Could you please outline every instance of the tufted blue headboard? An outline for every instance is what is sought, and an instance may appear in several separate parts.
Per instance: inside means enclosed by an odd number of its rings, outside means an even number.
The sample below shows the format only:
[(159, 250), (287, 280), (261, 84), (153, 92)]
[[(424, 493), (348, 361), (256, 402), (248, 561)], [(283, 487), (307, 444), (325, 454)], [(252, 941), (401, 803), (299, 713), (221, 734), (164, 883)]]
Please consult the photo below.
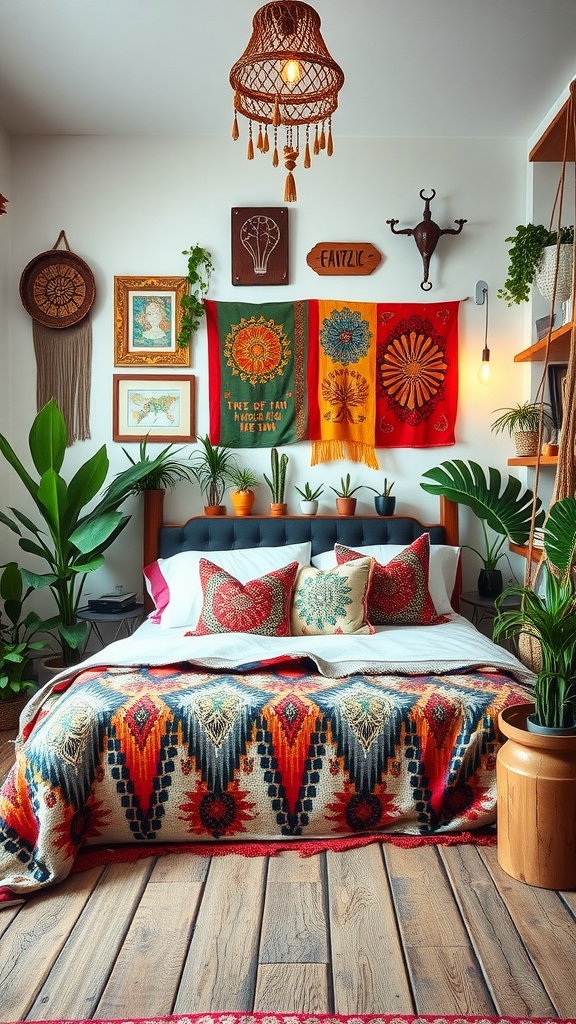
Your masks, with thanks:
[(432, 545), (446, 543), (446, 531), (443, 525), (425, 525), (410, 517), (355, 516), (351, 517), (327, 516), (304, 517), (300, 516), (287, 516), (275, 518), (267, 516), (231, 517), (212, 517), (198, 516), (179, 526), (161, 526), (159, 533), (159, 552), (161, 557), (167, 557), (185, 550), (223, 550), (261, 546), (279, 546), (289, 543), (311, 541), (313, 555), (333, 548), (336, 542), (352, 547), (370, 544), (397, 544), (408, 545), (424, 532), (429, 532)]

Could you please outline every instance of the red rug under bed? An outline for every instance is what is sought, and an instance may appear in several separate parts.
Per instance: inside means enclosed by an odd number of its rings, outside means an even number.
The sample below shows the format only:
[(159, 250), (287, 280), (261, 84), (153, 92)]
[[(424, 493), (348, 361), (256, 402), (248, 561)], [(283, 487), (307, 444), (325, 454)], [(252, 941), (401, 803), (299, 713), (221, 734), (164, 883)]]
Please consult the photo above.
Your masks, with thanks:
[[(453, 1015), (449, 1016), (396, 1014), (392, 1015), (353, 1015), (290, 1013), (268, 1013), (220, 1012), (146, 1018), (119, 1018), (112, 1021), (108, 1019), (47, 1021), (41, 1024), (561, 1024), (576, 1024), (573, 1018), (532, 1018)], [(26, 1024), (40, 1024), (40, 1022), (31, 1021)]]
[[(78, 853), (72, 869), (72, 873), (111, 863), (127, 863), (146, 858), (175, 854), (194, 854), (198, 856), (219, 856), (234, 854), (248, 857), (275, 856), (288, 850), (299, 852), (300, 857), (311, 856), (324, 851), (343, 851), (365, 846), (375, 842), (388, 843), (406, 849), (429, 845), (452, 845), (471, 844), (481, 846), (496, 846), (496, 831), (492, 828), (473, 831), (435, 835), (413, 835), (380, 833), (340, 838), (274, 841), (233, 841), (137, 845), (121, 845), (113, 847), (97, 846), (84, 848)], [(223, 1018), (222, 1024), (228, 1024)], [(234, 1019), (229, 1024), (236, 1024)]]

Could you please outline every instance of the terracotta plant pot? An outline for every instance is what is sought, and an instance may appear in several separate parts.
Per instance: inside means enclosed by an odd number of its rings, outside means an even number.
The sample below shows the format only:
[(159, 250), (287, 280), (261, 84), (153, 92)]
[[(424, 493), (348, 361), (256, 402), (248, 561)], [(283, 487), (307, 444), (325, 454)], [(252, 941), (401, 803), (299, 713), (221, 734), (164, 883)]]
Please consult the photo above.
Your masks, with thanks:
[(275, 517), (281, 517), (287, 515), (287, 503), (276, 503), (272, 502), (270, 505), (270, 516)]
[(243, 490), (231, 491), (230, 498), (233, 508), (236, 515), (242, 517), (251, 515), (255, 500), (255, 495), (254, 491), (249, 489)]
[(345, 516), (353, 516), (356, 510), (357, 500), (355, 497), (348, 498), (340, 497), (336, 497), (336, 506), (338, 515)]
[(499, 714), (499, 726), (507, 740), (497, 754), (497, 811), (498, 863), (509, 875), (531, 885), (548, 889), (576, 889), (576, 735), (543, 735), (527, 731), (527, 717), (534, 712), (534, 703), (507, 707)]
[(214, 506), (208, 505), (204, 507), (205, 515), (213, 517), (216, 516), (222, 516), (226, 514), (226, 505), (220, 505)]

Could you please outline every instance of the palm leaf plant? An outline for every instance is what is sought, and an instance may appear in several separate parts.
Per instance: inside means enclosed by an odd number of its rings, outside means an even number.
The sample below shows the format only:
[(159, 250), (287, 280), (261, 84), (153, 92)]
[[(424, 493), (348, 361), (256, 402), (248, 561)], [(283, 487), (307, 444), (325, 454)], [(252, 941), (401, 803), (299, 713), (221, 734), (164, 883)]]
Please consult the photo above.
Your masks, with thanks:
[[(482, 524), (485, 546), (483, 553), (470, 545), (463, 545), (477, 554), (486, 570), (493, 570), (502, 556), (504, 547), (508, 541), (522, 546), (529, 540), (531, 526), (533, 493), (529, 488), (524, 489), (520, 480), (510, 475), (504, 485), (501, 473), (496, 468), (488, 467), (487, 473), (477, 462), (458, 460), (444, 462), (439, 466), (426, 471), (423, 475), (426, 480), (419, 485), (428, 493), (443, 496), (450, 500), (470, 507)], [(545, 518), (540, 499), (536, 499), (535, 526), (541, 526)], [(492, 537), (490, 531), (497, 536)]]
[(198, 482), (202, 493), (205, 497), (206, 505), (215, 507), (220, 505), (229, 481), (229, 475), (234, 466), (234, 458), (230, 450), (225, 445), (212, 445), (208, 436), (198, 438), (202, 447), (191, 455), (192, 471)]
[(120, 512), (122, 504), (148, 474), (157, 470), (159, 460), (146, 460), (129, 467), (114, 478), (100, 499), (95, 501), (108, 475), (109, 461), (105, 445), (97, 450), (76, 472), (68, 483), (61, 474), (67, 446), (67, 430), (64, 418), (56, 402), (52, 398), (37, 414), (30, 429), (28, 441), (30, 453), (38, 478), (30, 474), (6, 437), (0, 434), (0, 453), (12, 468), (30, 495), (40, 517), (40, 526), (17, 508), (10, 508), (11, 516), (0, 511), (0, 521), (18, 536), (18, 544), (22, 550), (46, 563), (48, 571), (43, 573), (22, 569), (24, 583), (34, 589), (49, 588), (57, 605), (57, 630), (64, 664), (72, 664), (86, 637), (88, 624), (77, 619), (77, 613), (86, 577), (104, 564), (104, 553), (128, 524), (131, 517)]
[[(576, 498), (570, 496), (553, 503), (544, 528), (544, 559), (542, 566), (545, 586), (537, 591), (529, 585), (508, 587), (496, 601), (496, 616), (494, 622), (494, 638), (516, 638), (524, 634), (534, 639), (540, 649), (541, 665), (536, 677), (534, 689), (535, 708), (534, 717), (539, 726), (551, 728), (570, 728), (576, 725), (576, 587), (574, 563), (576, 556)], [(501, 603), (506, 595), (519, 599), (520, 608), (504, 608)]]

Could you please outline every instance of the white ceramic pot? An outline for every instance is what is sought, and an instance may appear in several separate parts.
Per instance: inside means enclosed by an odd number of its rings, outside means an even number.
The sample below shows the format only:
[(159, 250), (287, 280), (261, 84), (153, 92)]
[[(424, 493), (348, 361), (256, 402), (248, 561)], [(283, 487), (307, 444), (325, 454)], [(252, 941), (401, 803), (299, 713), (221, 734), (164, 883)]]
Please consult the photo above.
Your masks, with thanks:
[[(540, 294), (549, 301), (553, 299), (557, 248), (555, 244), (545, 247), (541, 262), (535, 273), (534, 282)], [(558, 275), (556, 284), (555, 301), (560, 302), (565, 302), (571, 297), (572, 291), (573, 263), (573, 246), (567, 243), (559, 246)]]
[(301, 499), (300, 503), (300, 507), (302, 515), (309, 516), (313, 516), (317, 514), (319, 504), (318, 500), (309, 500)]

